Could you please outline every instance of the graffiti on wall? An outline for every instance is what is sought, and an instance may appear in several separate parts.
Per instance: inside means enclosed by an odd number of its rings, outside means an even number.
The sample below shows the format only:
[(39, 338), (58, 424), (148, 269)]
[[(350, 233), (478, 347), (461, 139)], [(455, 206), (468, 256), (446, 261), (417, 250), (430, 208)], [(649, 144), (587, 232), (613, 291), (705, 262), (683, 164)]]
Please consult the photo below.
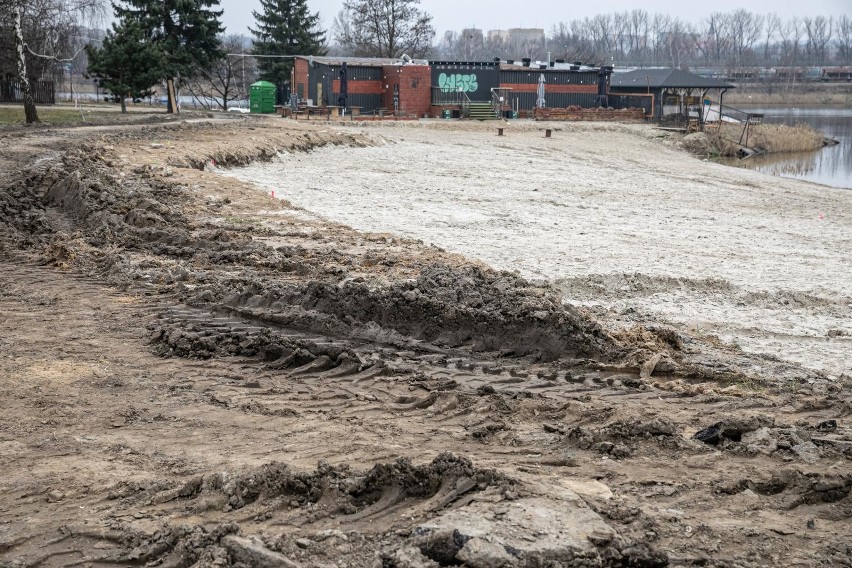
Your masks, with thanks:
[(472, 93), (477, 91), (479, 87), (476, 74), (464, 74), (458, 73), (454, 74), (440, 73), (438, 80), (438, 85), (443, 92), (461, 92)]

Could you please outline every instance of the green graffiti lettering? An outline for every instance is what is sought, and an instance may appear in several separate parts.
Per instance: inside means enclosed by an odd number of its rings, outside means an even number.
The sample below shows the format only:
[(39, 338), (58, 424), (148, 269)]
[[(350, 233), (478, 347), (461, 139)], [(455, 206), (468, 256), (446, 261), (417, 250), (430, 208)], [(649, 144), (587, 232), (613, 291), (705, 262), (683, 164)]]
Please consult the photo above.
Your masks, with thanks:
[(477, 76), (474, 74), (451, 74), (441, 73), (438, 78), (438, 85), (442, 92), (474, 92), (478, 90)]

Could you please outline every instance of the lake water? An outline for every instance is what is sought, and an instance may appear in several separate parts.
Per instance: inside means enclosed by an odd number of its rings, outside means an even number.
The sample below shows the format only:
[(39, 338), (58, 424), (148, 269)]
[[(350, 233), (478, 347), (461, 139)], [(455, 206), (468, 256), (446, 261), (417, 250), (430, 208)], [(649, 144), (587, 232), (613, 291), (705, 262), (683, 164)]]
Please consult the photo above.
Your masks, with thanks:
[(840, 144), (812, 152), (775, 154), (754, 157), (746, 160), (732, 160), (725, 163), (745, 167), (780, 176), (801, 179), (825, 185), (852, 190), (852, 109), (818, 107), (820, 108), (789, 108), (779, 107), (769, 108), (739, 107), (750, 112), (764, 113), (764, 123), (795, 125), (804, 123), (822, 132), (826, 137), (837, 139)]
[(793, 108), (776, 107), (772, 108), (751, 108), (739, 107), (750, 112), (763, 112), (764, 122), (772, 124), (806, 124), (822, 132), (826, 137), (838, 140), (840, 144), (823, 148), (814, 152), (792, 152), (753, 157), (746, 160), (731, 160), (724, 162), (730, 165), (750, 168), (778, 176), (795, 178), (846, 189), (852, 189), (852, 109), (844, 108), (811, 107)]

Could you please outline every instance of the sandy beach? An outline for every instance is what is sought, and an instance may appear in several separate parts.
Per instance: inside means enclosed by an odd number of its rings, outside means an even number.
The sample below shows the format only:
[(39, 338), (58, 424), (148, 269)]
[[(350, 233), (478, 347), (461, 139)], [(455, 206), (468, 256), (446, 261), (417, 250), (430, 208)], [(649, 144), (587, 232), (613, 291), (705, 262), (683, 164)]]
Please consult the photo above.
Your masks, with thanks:
[(347, 128), (375, 139), (377, 146), (364, 148), (324, 147), (308, 153), (285, 153), (271, 162), (222, 172), (256, 184), (320, 219), (341, 223), (362, 230), (403, 235), (481, 260), (491, 266), (550, 283), (562, 291), (566, 302), (599, 307), (615, 315), (611, 322), (641, 318), (668, 321), (700, 335), (712, 334), (751, 353), (780, 357), (835, 376), (852, 373), (852, 193), (702, 161), (678, 149), (661, 130), (643, 125), (554, 124), (554, 138), (543, 138), (542, 124), (509, 123), (504, 138), (497, 137), (495, 124), (458, 125), (434, 122)]

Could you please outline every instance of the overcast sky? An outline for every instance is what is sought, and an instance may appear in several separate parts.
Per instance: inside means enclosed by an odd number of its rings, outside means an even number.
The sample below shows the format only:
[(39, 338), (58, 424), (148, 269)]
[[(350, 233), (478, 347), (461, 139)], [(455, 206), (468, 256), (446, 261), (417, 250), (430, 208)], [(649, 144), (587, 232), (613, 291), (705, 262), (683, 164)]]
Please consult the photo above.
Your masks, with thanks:
[[(781, 17), (828, 15), (838, 16), (843, 14), (852, 15), (852, 0), (809, 0), (805, 1), (777, 0), (752, 0), (748, 3), (741, 0), (711, 0), (707, 2), (689, 2), (682, 0), (650, 0), (641, 4), (633, 0), (610, 0), (606, 2), (559, 2), (552, 0), (528, 0), (509, 2), (494, 0), (421, 0), (421, 8), (432, 14), (439, 37), (445, 30), (458, 30), (469, 27), (477, 27), (484, 30), (517, 27), (529, 27), (542, 28), (549, 31), (553, 23), (592, 16), (598, 13), (627, 11), (640, 7), (650, 12), (665, 12), (689, 21), (698, 21), (709, 11), (727, 12), (742, 8), (758, 13), (776, 12)], [(258, 0), (221, 0), (221, 7), (224, 11), (223, 18), (229, 34), (248, 34), (247, 27), (253, 24), (252, 10), (260, 10)], [(314, 12), (319, 11), (325, 28), (329, 28), (342, 5), (342, 0), (308, 0), (309, 9)]]

